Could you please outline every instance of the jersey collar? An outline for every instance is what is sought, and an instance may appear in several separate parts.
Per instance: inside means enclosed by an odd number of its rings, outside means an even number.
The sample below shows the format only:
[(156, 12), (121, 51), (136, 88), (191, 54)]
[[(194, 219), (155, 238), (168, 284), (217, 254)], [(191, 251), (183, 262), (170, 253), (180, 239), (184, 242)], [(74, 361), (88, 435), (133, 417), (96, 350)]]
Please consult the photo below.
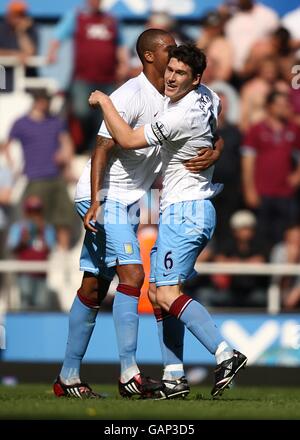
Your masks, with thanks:
[(145, 85), (154, 96), (158, 96), (161, 98), (159, 99), (164, 99), (164, 96), (159, 93), (158, 91), (151, 83), (147, 78), (143, 72), (141, 72), (139, 76), (139, 78), (143, 85)]

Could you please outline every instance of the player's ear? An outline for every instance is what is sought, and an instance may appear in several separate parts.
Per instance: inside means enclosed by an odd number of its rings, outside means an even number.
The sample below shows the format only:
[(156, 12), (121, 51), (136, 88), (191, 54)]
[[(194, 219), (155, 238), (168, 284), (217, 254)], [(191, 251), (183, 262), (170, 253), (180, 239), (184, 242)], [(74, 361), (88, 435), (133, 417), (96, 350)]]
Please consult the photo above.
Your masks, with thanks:
[(196, 87), (200, 84), (201, 80), (201, 75), (198, 74), (195, 78), (192, 84), (193, 84), (194, 87)]
[(146, 62), (151, 63), (153, 63), (154, 59), (154, 55), (153, 52), (149, 51), (145, 51), (144, 53), (144, 57), (146, 61)]

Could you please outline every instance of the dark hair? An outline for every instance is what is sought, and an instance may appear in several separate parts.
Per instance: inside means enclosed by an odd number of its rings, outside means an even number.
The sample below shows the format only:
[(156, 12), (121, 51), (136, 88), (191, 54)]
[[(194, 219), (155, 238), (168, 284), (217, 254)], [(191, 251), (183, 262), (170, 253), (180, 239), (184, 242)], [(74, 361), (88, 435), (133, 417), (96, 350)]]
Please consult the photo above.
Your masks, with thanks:
[(267, 95), (265, 103), (267, 107), (268, 106), (272, 105), (275, 102), (278, 97), (285, 97), (289, 96), (287, 94), (276, 90), (273, 90)]
[(290, 44), (291, 36), (290, 32), (285, 28), (283, 27), (279, 27), (273, 32), (272, 36), (278, 40), (279, 46), (278, 51), (280, 56), (286, 56), (290, 54), (291, 52), (291, 48)]
[(32, 89), (30, 92), (32, 96), (34, 101), (41, 100), (39, 99), (44, 99), (50, 101), (51, 99), (51, 97), (47, 90), (43, 88), (39, 89)]
[(169, 59), (174, 58), (188, 65), (192, 70), (193, 76), (195, 77), (200, 74), (201, 77), (207, 65), (206, 56), (204, 52), (193, 44), (185, 44), (177, 47), (171, 47), (169, 50)]
[(158, 43), (158, 39), (162, 37), (169, 36), (171, 35), (168, 32), (161, 29), (157, 29), (153, 28), (154, 29), (149, 29), (145, 31), (138, 37), (136, 45), (136, 50), (139, 57), (142, 63), (144, 64), (144, 53), (147, 51), (153, 51), (155, 50)]

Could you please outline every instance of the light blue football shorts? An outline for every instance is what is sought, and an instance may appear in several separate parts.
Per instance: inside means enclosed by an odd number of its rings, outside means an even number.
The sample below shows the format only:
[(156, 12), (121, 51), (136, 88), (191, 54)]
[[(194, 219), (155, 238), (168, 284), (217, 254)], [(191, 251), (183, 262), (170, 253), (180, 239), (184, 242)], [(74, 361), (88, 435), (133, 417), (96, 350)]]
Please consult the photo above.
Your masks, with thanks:
[(159, 224), (158, 237), (154, 247), (151, 252), (151, 265), (150, 282), (155, 282), (157, 286), (172, 285), (179, 284), (195, 275), (194, 265), (198, 256), (212, 236), (215, 228), (216, 220), (216, 216), (214, 207), (210, 200), (196, 200), (176, 203), (168, 206), (160, 216)]
[[(95, 224), (99, 232), (86, 231), (80, 258), (80, 270), (90, 272), (112, 281), (115, 274), (115, 265), (142, 264), (140, 253), (140, 246), (136, 235), (139, 223), (140, 210), (137, 202), (131, 205), (127, 206), (112, 200), (105, 200), (101, 206), (100, 215)], [(82, 220), (90, 206), (90, 200), (76, 202), (77, 211)]]

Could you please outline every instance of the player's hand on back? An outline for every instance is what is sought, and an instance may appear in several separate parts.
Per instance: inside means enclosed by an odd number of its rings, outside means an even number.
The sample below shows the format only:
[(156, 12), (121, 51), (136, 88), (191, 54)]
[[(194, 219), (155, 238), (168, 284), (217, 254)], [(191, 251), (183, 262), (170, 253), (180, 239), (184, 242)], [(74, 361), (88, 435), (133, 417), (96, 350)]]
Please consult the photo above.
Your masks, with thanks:
[(98, 231), (95, 227), (94, 224), (96, 223), (100, 208), (99, 202), (94, 202), (96, 203), (91, 204), (91, 206), (84, 217), (84, 225), (85, 229), (93, 232), (97, 232)]
[(191, 172), (197, 173), (208, 168), (216, 163), (219, 159), (222, 153), (224, 146), (224, 141), (220, 136), (216, 136), (214, 144), (214, 149), (206, 147), (204, 148), (200, 148), (196, 157), (184, 162), (185, 167)]
[(210, 148), (201, 148), (199, 151), (197, 156), (187, 161), (184, 161), (184, 166), (185, 164), (186, 169), (193, 173), (197, 173), (208, 168), (214, 164), (218, 159), (219, 158), (219, 154), (214, 150)]

